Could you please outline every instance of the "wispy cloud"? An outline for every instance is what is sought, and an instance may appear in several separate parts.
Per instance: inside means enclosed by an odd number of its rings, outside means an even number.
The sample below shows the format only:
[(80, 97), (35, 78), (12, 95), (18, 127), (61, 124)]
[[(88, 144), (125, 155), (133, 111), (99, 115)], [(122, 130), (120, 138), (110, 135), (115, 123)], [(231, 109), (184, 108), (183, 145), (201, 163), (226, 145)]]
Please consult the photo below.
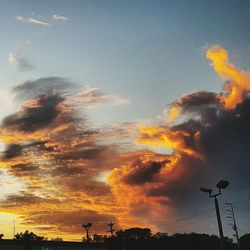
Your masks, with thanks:
[[(0, 141), (6, 142), (4, 151), (0, 152), (0, 165), (14, 178), (18, 178), (26, 184), (26, 189), (21, 193), (11, 195), (7, 194), (4, 211), (14, 211), (18, 208), (24, 215), (23, 219), (27, 224), (30, 220), (34, 225), (48, 224), (58, 230), (63, 216), (67, 216), (68, 220), (65, 224), (64, 231), (81, 235), (81, 228), (77, 223), (79, 216), (85, 221), (92, 221), (97, 227), (97, 233), (106, 229), (106, 221), (115, 220), (115, 214), (112, 204), (112, 194), (109, 186), (105, 182), (97, 180), (96, 176), (117, 166), (120, 158), (113, 145), (104, 145), (103, 141), (106, 140), (105, 129), (100, 130), (91, 126), (87, 118), (78, 111), (79, 104), (69, 103), (68, 99), (74, 99), (75, 92), (79, 89), (74, 90), (75, 85), (62, 78), (51, 77), (23, 83), (13, 89), (18, 99), (24, 99), (24, 103), (17, 112), (4, 118), (1, 128)], [(98, 93), (88, 90), (81, 98), (82, 102), (86, 98), (86, 107), (91, 103), (102, 102), (102, 95), (99, 90)], [(54, 215), (49, 218), (45, 211), (52, 209)], [(81, 105), (81, 111), (85, 109), (85, 105)], [(62, 177), (66, 181), (60, 184)], [(35, 211), (31, 218), (30, 211)], [(53, 182), (52, 186), (46, 183)], [(71, 210), (70, 214), (64, 213)], [(29, 214), (23, 212), (29, 210)]]
[(39, 25), (48, 26), (52, 25), (48, 22), (37, 18), (30, 17), (18, 16), (16, 16), (16, 20), (26, 23), (34, 24)]
[(15, 52), (9, 52), (8, 57), (8, 61), (10, 65), (14, 65), (15, 66), (19, 69), (25, 71), (33, 69), (33, 67), (26, 58), (22, 57), (22, 55), (18, 54), (13, 53)]
[(55, 14), (52, 16), (53, 20), (58, 21), (67, 21), (68, 19), (68, 17)]
[(9, 52), (8, 57), (8, 62), (9, 64), (14, 66), (18, 69), (22, 71), (26, 71), (30, 70), (34, 68), (32, 64), (29, 61), (26, 56), (28, 50), (31, 43), (29, 40), (21, 45), (13, 51)]
[(84, 107), (89, 109), (94, 108), (101, 106), (118, 106), (128, 104), (131, 102), (127, 99), (118, 95), (108, 95), (103, 93), (97, 88), (93, 88), (89, 86), (86, 86), (85, 88), (72, 98), (68, 101), (78, 103), (78, 105), (84, 105)]

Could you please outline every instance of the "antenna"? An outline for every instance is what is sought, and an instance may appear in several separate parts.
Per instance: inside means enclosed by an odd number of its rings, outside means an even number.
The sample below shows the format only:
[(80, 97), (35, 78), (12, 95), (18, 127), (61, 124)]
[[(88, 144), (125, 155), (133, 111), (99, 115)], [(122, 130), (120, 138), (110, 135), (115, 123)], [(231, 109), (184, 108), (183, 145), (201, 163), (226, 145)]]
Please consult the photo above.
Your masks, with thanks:
[(16, 229), (15, 220), (15, 219), (13, 221), (13, 240), (15, 237), (16, 232), (15, 234)]

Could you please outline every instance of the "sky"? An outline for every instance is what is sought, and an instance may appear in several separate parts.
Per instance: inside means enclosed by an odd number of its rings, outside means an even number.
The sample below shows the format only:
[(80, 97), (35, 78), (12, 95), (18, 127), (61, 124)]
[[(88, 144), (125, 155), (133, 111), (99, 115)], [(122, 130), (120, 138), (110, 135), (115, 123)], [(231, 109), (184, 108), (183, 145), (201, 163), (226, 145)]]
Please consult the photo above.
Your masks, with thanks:
[(246, 0), (197, 1), (192, 0), (162, 1), (50, 0), (46, 1), (28, 0), (1, 0), (0, 5), (0, 27), (1, 31), (0, 50), (0, 118), (1, 182), (2, 190), (0, 196), (0, 227), (6, 238), (12, 238), (15, 223), (15, 232), (30, 230), (49, 238), (62, 237), (67, 240), (80, 240), (84, 234), (81, 224), (93, 222), (92, 233), (105, 233), (109, 222), (114, 220), (117, 229), (139, 226), (149, 227), (155, 232), (203, 232), (218, 235), (213, 201), (199, 191), (200, 186), (207, 186), (216, 189), (216, 183), (221, 179), (228, 179), (230, 183), (220, 199), (225, 236), (232, 237), (232, 229), (228, 224), (224, 203), (233, 201), (241, 235), (250, 231), (249, 216), (250, 203), (249, 198), (250, 157), (248, 152), (250, 135), (248, 129), (250, 125), (249, 115), (250, 65), (250, 2)]

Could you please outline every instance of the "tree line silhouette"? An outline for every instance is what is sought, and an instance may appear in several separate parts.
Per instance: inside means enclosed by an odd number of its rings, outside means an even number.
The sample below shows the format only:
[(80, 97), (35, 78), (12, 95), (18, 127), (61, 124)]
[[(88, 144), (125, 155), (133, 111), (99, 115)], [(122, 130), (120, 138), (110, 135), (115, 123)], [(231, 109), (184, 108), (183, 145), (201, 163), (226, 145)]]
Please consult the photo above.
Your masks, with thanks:
[[(165, 233), (160, 232), (153, 234), (149, 228), (131, 228), (123, 230), (116, 230), (113, 236), (101, 235), (95, 234), (88, 238), (83, 238), (83, 245), (90, 247), (93, 245), (98, 245), (106, 247), (109, 250), (185, 250), (220, 250), (220, 240), (218, 236), (198, 233), (176, 233), (172, 235)], [(37, 235), (32, 232), (26, 231), (23, 233), (19, 233), (15, 235), (15, 240), (22, 240), (26, 242), (33, 241), (43, 241), (47, 239), (42, 236)], [(241, 250), (250, 250), (250, 234), (244, 234), (240, 239), (241, 246)], [(225, 250), (236, 250), (237, 246), (232, 239), (225, 237)], [(50, 239), (53, 241), (62, 241), (61, 237), (54, 239)]]

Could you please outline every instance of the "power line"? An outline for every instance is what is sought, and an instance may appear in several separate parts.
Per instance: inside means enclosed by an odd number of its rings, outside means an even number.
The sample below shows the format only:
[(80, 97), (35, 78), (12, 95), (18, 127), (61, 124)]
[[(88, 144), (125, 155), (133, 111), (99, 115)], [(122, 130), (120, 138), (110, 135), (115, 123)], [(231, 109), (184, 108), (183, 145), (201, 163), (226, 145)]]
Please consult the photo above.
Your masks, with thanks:
[(236, 223), (236, 220), (234, 210), (232, 203), (225, 203), (225, 206), (226, 204), (229, 208), (228, 207), (227, 212), (229, 212), (229, 216), (226, 217), (232, 219), (233, 224), (232, 227), (235, 233), (234, 237), (235, 236), (236, 237), (238, 248), (238, 250), (240, 250), (240, 244), (238, 230)]
[(250, 199), (244, 199), (246, 200), (241, 200), (231, 202), (234, 204), (248, 202), (250, 202)]
[(191, 215), (190, 215), (188, 219), (187, 218), (183, 218), (171, 221), (171, 222), (159, 224), (157, 225), (161, 226), (167, 226), (172, 224), (175, 223), (185, 221), (183, 222), (188, 221), (190, 221), (190, 218), (193, 218), (204, 213), (214, 210), (212, 208), (210, 209), (204, 210), (197, 213), (195, 213)]

